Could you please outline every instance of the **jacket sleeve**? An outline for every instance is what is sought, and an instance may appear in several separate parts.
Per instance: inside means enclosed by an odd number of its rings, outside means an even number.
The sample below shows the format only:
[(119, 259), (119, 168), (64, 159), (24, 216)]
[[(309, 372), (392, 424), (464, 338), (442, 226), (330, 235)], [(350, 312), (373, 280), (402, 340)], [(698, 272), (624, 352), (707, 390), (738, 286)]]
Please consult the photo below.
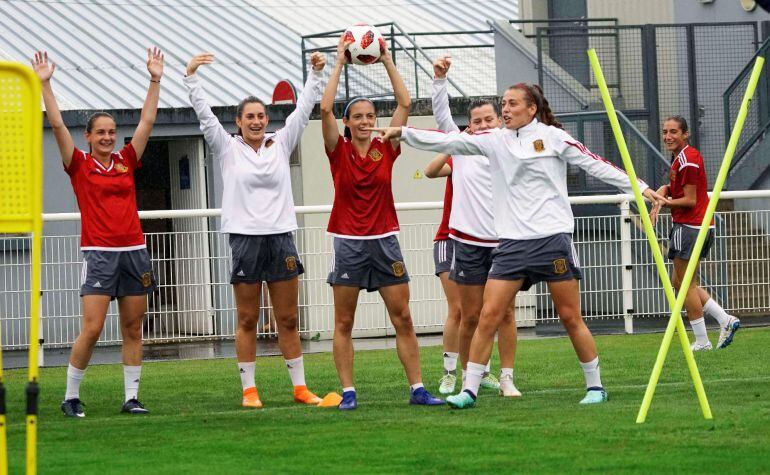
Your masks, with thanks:
[(212, 151), (214, 157), (221, 157), (228, 146), (230, 142), (231, 136), (223, 127), (217, 118), (213, 113), (208, 103), (200, 83), (200, 78), (194, 74), (183, 78), (183, 82), (188, 89), (189, 99), (198, 119), (200, 123), (200, 127), (205, 139)]
[[(560, 129), (552, 128), (552, 145), (559, 156), (570, 164), (578, 166), (589, 174), (607, 183), (620, 189), (626, 193), (633, 194), (629, 177), (626, 172), (605, 159), (593, 153), (584, 145), (572, 137), (566, 132)], [(638, 180), (639, 190), (643, 192), (649, 187), (643, 180)]]
[(449, 99), (447, 89), (447, 78), (437, 78), (433, 80), (432, 97), (432, 107), (435, 119), (440, 130), (448, 132), (459, 132), (460, 130), (453, 120), (449, 105)]
[(316, 101), (323, 88), (322, 71), (316, 71), (311, 69), (310, 73), (302, 91), (298, 98), (295, 110), (287, 117), (284, 127), (276, 132), (276, 140), (283, 145), (290, 154), (297, 145), (308, 122)]
[(496, 129), (472, 135), (466, 133), (456, 132), (449, 133), (408, 127), (402, 127), (402, 140), (412, 147), (422, 150), (426, 150), (449, 154), (454, 156), (461, 155), (483, 155), (491, 158), (496, 155), (494, 146)]

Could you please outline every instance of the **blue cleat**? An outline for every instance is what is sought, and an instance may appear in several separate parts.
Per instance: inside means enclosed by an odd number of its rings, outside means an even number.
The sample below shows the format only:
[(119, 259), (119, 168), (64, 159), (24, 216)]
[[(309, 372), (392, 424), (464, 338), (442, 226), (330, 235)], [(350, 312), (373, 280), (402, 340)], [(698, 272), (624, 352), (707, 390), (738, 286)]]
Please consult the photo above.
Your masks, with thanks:
[(721, 329), (720, 334), (719, 340), (717, 345), (718, 349), (723, 349), (730, 345), (732, 342), (735, 334), (741, 326), (741, 323), (739, 319), (733, 316), (730, 316), (727, 325)]
[(347, 391), (342, 394), (342, 400), (338, 406), (338, 410), (354, 410), (357, 408), (356, 393), (355, 391)]
[(444, 400), (437, 398), (433, 396), (423, 387), (413, 390), (410, 397), (410, 404), (417, 405), (428, 405), (426, 406), (442, 405), (445, 403)]
[(586, 396), (580, 401), (580, 404), (596, 404), (603, 403), (608, 401), (608, 394), (604, 388), (600, 387), (592, 387), (588, 388)]
[(476, 398), (467, 390), (463, 390), (463, 391), (455, 395), (450, 396), (447, 398), (447, 402), (450, 408), (460, 409), (471, 408), (475, 406)]

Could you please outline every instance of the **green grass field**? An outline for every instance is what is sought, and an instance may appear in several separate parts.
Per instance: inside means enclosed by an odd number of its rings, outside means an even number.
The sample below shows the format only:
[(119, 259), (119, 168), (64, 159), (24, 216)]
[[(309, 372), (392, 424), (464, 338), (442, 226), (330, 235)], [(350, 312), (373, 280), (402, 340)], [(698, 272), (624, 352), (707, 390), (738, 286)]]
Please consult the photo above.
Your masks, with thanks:
[[(120, 365), (90, 367), (80, 396), (87, 403), (85, 420), (64, 419), (59, 410), (65, 382), (65, 368), (43, 368), (39, 444), (39, 473), (256, 473), (424, 472), (437, 473), (478, 472), (770, 472), (770, 328), (741, 330), (730, 349), (696, 354), (715, 420), (703, 420), (676, 337), (646, 423), (637, 426), (635, 419), (662, 334), (598, 337), (604, 383), (611, 396), (607, 404), (585, 408), (576, 404), (583, 395), (582, 374), (567, 338), (520, 341), (517, 365), (517, 385), (525, 395), (516, 401), (481, 392), (477, 408), (463, 411), (408, 406), (406, 381), (394, 350), (358, 352), (356, 358), (359, 410), (348, 413), (293, 404), (288, 377), (281, 358), (262, 358), (257, 361), (257, 381), (265, 409), (248, 411), (240, 407), (240, 385), (233, 360), (216, 360), (148, 363), (144, 366), (140, 398), (153, 413), (145, 417), (121, 415), (122, 369)], [(23, 389), (26, 372), (8, 371), (9, 450), (11, 473), (22, 473), (24, 456)], [(319, 394), (339, 390), (331, 354), (314, 354), (305, 357), (309, 386)], [(441, 372), (441, 348), (429, 347), (421, 349), (425, 383), (435, 393)]]

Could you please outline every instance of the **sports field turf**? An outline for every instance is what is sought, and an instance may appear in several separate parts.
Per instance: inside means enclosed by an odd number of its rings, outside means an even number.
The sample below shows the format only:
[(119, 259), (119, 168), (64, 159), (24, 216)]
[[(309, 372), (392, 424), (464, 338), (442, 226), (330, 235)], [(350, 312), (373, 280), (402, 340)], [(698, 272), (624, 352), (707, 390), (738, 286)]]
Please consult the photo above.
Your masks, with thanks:
[[(754, 473), (770, 471), (770, 329), (742, 329), (729, 349), (696, 354), (714, 415), (713, 422), (702, 419), (677, 339), (672, 347), (646, 425), (635, 425), (635, 418), (662, 335), (598, 336), (603, 380), (610, 393), (610, 402), (589, 408), (576, 404), (584, 394), (582, 374), (567, 338), (520, 341), (517, 365), (517, 384), (524, 394), (520, 400), (503, 399), (489, 392), (480, 394), (477, 408), (462, 411), (408, 406), (405, 378), (394, 350), (357, 352), (356, 360), (359, 409), (350, 413), (293, 404), (289, 379), (280, 357), (257, 359), (257, 382), (265, 408), (257, 411), (240, 408), (240, 385), (233, 360), (145, 363), (140, 398), (153, 413), (144, 417), (118, 414), (122, 400), (122, 369), (120, 365), (90, 367), (81, 391), (87, 417), (81, 420), (65, 419), (58, 410), (65, 384), (65, 368), (43, 368), (39, 444), (39, 473), (257, 473), (423, 472), (438, 473), (495, 472), (733, 472)], [(21, 473), (23, 465), (24, 425), (22, 420), (24, 371), (8, 371), (9, 444), (11, 473)], [(305, 356), (309, 387), (320, 394), (339, 389), (331, 353)], [(441, 373), (441, 348), (421, 349), (425, 383), (435, 394)]]

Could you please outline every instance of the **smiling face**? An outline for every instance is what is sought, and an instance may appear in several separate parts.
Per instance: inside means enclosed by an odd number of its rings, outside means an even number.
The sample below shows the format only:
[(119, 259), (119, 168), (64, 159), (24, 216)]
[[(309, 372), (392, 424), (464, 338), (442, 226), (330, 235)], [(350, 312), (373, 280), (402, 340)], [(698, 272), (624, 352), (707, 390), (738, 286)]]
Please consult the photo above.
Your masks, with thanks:
[(505, 93), (503, 97), (501, 107), (504, 123), (506, 128), (512, 129), (516, 130), (530, 123), (534, 117), (537, 111), (537, 106), (533, 103), (528, 103), (526, 94), (522, 89), (516, 88), (509, 88)]
[(469, 110), (469, 122), (468, 126), (473, 133), (479, 132), (499, 127), (501, 124), (500, 118), (492, 104), (482, 104)]
[(269, 121), (264, 104), (260, 102), (245, 102), (242, 107), (239, 114), (236, 118), (236, 124), (240, 130), (244, 141), (252, 145), (259, 144), (264, 138), (267, 127)]
[(664, 122), (662, 130), (662, 136), (666, 149), (673, 154), (676, 154), (681, 151), (688, 142), (689, 138), (689, 132), (683, 130), (683, 125), (676, 120), (672, 119), (669, 119)]
[(351, 135), (353, 140), (358, 141), (370, 140), (371, 136), (371, 131), (365, 129), (374, 127), (377, 119), (375, 107), (372, 103), (366, 100), (360, 100), (350, 105), (348, 111), (348, 117), (343, 117), (343, 124), (350, 129)]
[(92, 155), (103, 157), (109, 156), (113, 152), (116, 142), (116, 124), (113, 118), (107, 115), (96, 117), (90, 121), (85, 133), (85, 137), (90, 146)]

